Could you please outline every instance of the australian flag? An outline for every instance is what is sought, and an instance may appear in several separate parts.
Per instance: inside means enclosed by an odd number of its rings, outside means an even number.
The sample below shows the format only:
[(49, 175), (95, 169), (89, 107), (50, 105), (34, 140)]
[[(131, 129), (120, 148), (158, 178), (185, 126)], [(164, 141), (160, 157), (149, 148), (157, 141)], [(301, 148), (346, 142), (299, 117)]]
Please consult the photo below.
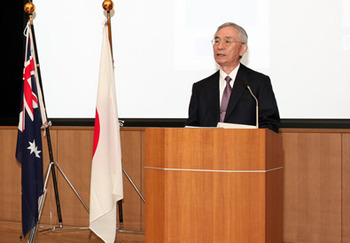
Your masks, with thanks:
[(22, 168), (22, 228), (24, 237), (38, 222), (38, 199), (43, 193), (43, 171), (42, 148), (41, 130), (44, 120), (42, 116), (41, 108), (44, 108), (42, 102), (42, 97), (35, 59), (35, 52), (32, 34), (29, 23), (26, 29), (26, 46), (23, 76), (23, 92), (19, 118), (17, 146), (16, 153), (16, 157)]

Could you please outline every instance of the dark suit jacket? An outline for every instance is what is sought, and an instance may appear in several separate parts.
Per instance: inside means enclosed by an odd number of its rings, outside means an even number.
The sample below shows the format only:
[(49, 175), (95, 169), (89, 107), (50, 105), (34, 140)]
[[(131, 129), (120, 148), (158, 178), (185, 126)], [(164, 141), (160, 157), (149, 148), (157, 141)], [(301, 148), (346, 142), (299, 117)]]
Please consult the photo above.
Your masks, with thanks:
[[(251, 125), (256, 125), (256, 102), (246, 87), (249, 85), (253, 93), (258, 100), (259, 106), (259, 128), (267, 128), (272, 130), (278, 132), (280, 124), (280, 120), (279, 113), (275, 97), (269, 77), (250, 69), (242, 64), (240, 64), (231, 94), (229, 103), (227, 108), (225, 120), (224, 122), (231, 123)], [(219, 83), (220, 73), (218, 70), (216, 73), (198, 82), (193, 84), (192, 93), (189, 109), (189, 117), (187, 121), (187, 126), (193, 126), (216, 127), (220, 117), (220, 104)]]

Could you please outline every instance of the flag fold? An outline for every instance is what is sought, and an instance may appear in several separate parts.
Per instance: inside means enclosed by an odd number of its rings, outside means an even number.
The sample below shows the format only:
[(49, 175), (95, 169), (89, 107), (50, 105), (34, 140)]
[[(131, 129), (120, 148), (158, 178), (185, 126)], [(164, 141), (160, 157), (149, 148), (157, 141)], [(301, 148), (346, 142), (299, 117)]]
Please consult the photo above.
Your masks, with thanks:
[(26, 44), (23, 77), (23, 82), (21, 104), (19, 118), (16, 157), (22, 168), (21, 176), (22, 184), (22, 227), (23, 235), (26, 235), (38, 222), (38, 202), (39, 198), (43, 193), (43, 170), (41, 128), (46, 119), (46, 114), (42, 112), (44, 107), (37, 67), (35, 51), (35, 45), (34, 40), (29, 22), (25, 30), (26, 39)]
[(123, 198), (122, 166), (121, 159), (120, 130), (119, 126), (116, 97), (113, 63), (111, 49), (108, 36), (108, 27), (106, 23), (104, 27), (100, 63), (95, 123), (92, 165), (91, 174), (90, 201), (90, 229), (105, 242), (109, 243), (113, 243), (115, 240), (116, 229), (117, 225), (116, 202)]

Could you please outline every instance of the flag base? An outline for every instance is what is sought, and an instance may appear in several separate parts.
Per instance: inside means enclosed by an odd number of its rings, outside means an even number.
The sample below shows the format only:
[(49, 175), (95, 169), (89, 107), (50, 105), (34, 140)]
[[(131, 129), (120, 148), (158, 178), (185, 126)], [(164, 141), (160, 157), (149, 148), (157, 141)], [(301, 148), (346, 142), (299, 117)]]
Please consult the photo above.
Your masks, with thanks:
[[(38, 229), (42, 211), (43, 210), (43, 206), (46, 198), (47, 190), (48, 178), (49, 180), (50, 172), (55, 169), (53, 168), (56, 166), (63, 176), (64, 178), (71, 188), (80, 201), (88, 212), (89, 214), (89, 209), (88, 207), (66, 175), (58, 164), (58, 163), (53, 161), (48, 165), (48, 169), (47, 169), (45, 181), (43, 190), (43, 194), (39, 199), (39, 210), (38, 221), (31, 231), (28, 239), (28, 243), (30, 243), (34, 242)], [(58, 228), (54, 227), (49, 228), (43, 231), (45, 231), (51, 230), (52, 231), (63, 230), (63, 226), (62, 222), (59, 222), (59, 226)], [(86, 229), (89, 227), (76, 227), (74, 228), (69, 228), (72, 229)], [(68, 230), (70, 229), (65, 229)]]

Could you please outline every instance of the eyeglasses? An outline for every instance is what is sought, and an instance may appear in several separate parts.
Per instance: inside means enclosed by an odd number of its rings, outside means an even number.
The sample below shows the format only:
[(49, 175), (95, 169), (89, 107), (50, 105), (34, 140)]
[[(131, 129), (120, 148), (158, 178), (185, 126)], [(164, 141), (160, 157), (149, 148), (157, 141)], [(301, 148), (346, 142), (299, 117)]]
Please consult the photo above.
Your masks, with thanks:
[(211, 41), (214, 46), (216, 45), (220, 45), (218, 44), (223, 43), (223, 45), (228, 46), (232, 45), (233, 43), (246, 44), (243, 42), (235, 41), (230, 38), (224, 38), (224, 40), (223, 40), (219, 38), (215, 38)]

